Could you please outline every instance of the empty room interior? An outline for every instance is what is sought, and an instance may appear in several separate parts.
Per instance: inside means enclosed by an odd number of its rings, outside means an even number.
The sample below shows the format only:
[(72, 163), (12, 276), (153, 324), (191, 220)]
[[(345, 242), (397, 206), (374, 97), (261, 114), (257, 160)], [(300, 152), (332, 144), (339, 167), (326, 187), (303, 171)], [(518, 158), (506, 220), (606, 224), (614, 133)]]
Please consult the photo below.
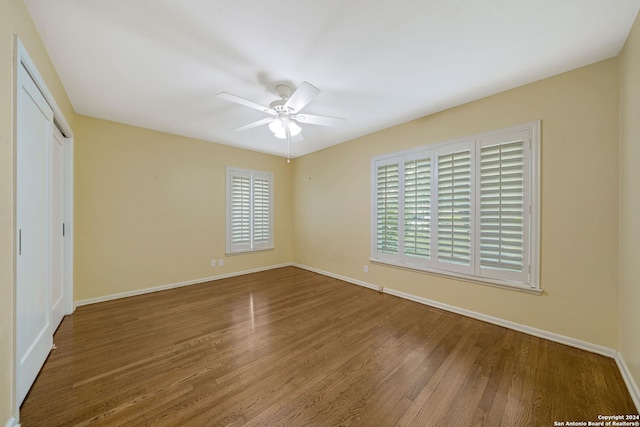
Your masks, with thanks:
[(266, 425), (461, 426), (640, 425), (640, 37), (639, 0), (443, 1), (354, 2), (168, 1), (0, 0), (0, 426), (97, 425)]

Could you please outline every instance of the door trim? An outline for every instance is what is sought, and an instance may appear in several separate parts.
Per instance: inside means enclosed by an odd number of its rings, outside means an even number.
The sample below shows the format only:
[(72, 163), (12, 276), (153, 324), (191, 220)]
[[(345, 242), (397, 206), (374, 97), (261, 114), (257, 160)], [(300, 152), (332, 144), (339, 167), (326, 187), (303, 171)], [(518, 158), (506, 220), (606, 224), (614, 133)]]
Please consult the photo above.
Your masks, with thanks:
[[(13, 109), (14, 113), (13, 120), (13, 149), (15, 157), (17, 150), (17, 84), (18, 68), (23, 66), (44, 97), (54, 113), (54, 125), (60, 130), (64, 137), (64, 213), (65, 223), (64, 260), (65, 314), (71, 314), (73, 310), (73, 286), (74, 222), (73, 211), (74, 195), (73, 191), (74, 185), (74, 171), (73, 164), (74, 138), (72, 129), (52, 94), (47, 87), (45, 82), (18, 36), (14, 34), (14, 65), (13, 72), (14, 80)], [(17, 259), (14, 254), (13, 263), (13, 300), (12, 375), (12, 397), (15, 419), (19, 421), (19, 406), (16, 399), (17, 394), (16, 327), (17, 323), (16, 286)], [(16, 203), (17, 197), (15, 184), (14, 183), (13, 206), (13, 242), (16, 238)], [(14, 157), (14, 166), (16, 161)]]

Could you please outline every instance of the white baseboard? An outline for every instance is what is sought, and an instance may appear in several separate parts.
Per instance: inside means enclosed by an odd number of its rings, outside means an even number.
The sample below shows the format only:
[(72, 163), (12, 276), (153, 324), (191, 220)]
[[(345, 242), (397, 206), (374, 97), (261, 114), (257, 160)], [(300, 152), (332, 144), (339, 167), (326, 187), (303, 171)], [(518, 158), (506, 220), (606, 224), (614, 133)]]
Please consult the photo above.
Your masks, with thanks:
[(20, 427), (20, 425), (17, 421), (16, 418), (13, 417), (9, 419), (5, 425), (5, 427)]
[(284, 267), (293, 265), (290, 263), (286, 263), (282, 264), (274, 265), (236, 272), (221, 275), (198, 279), (191, 280), (178, 283), (163, 285), (115, 294), (75, 301), (74, 304), (74, 309), (80, 306), (92, 304), (149, 293), (182, 287), (197, 284), (229, 278), (268, 270)]
[(394, 290), (385, 288), (383, 292), (444, 310), (483, 321), (531, 335), (587, 351), (609, 357), (614, 358), (616, 354), (616, 350), (555, 333), (521, 324), (495, 317), (435, 301)]
[(640, 411), (640, 390), (623, 358), (622, 354), (619, 351), (616, 355), (615, 360), (631, 396), (633, 400), (637, 410)]
[[(616, 350), (544, 330), (539, 329), (509, 321), (477, 312), (442, 303), (399, 291), (384, 287), (382, 292), (402, 298), (451, 312), (508, 328), (514, 330), (591, 352), (613, 358), (615, 358), (617, 354)], [(297, 267), (341, 280), (375, 290), (379, 290), (378, 286), (358, 280), (339, 275), (314, 268), (294, 263), (293, 265)]]
[(313, 272), (347, 282), (375, 290), (379, 290), (378, 286), (362, 281), (343, 276), (301, 264), (293, 263), (292, 266), (296, 267)]

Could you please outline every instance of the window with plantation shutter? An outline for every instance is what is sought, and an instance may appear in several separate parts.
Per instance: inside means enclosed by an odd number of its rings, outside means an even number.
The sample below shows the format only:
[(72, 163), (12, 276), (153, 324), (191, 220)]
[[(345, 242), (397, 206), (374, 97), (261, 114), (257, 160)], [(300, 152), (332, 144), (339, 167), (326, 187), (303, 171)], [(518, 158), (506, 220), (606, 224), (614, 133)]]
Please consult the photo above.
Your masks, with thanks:
[(414, 153), (414, 155), (386, 158), (374, 164), (375, 172), (374, 195), (376, 207), (374, 220), (375, 236), (374, 258), (410, 265), (428, 265), (431, 257), (431, 188), (431, 158), (425, 153)]
[(372, 224), (372, 260), (384, 263), (539, 293), (538, 261), (539, 257), (539, 121), (506, 129), (374, 158), (372, 162), (372, 193), (373, 199)]
[(227, 168), (227, 236), (226, 253), (236, 253), (273, 248), (272, 195), (272, 177), (270, 173), (231, 168)]

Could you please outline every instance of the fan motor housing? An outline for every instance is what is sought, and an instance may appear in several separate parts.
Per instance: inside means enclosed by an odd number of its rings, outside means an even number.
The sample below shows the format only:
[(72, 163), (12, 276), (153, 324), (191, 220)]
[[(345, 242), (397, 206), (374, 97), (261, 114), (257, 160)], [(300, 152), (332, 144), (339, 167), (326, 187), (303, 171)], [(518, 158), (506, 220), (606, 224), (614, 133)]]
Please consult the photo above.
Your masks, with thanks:
[(286, 102), (286, 100), (282, 99), (274, 101), (269, 105), (271, 109), (276, 110), (274, 111), (280, 112), (284, 110), (284, 105)]
[(278, 95), (285, 101), (291, 96), (292, 90), (289, 86), (281, 84), (275, 86), (275, 90)]

